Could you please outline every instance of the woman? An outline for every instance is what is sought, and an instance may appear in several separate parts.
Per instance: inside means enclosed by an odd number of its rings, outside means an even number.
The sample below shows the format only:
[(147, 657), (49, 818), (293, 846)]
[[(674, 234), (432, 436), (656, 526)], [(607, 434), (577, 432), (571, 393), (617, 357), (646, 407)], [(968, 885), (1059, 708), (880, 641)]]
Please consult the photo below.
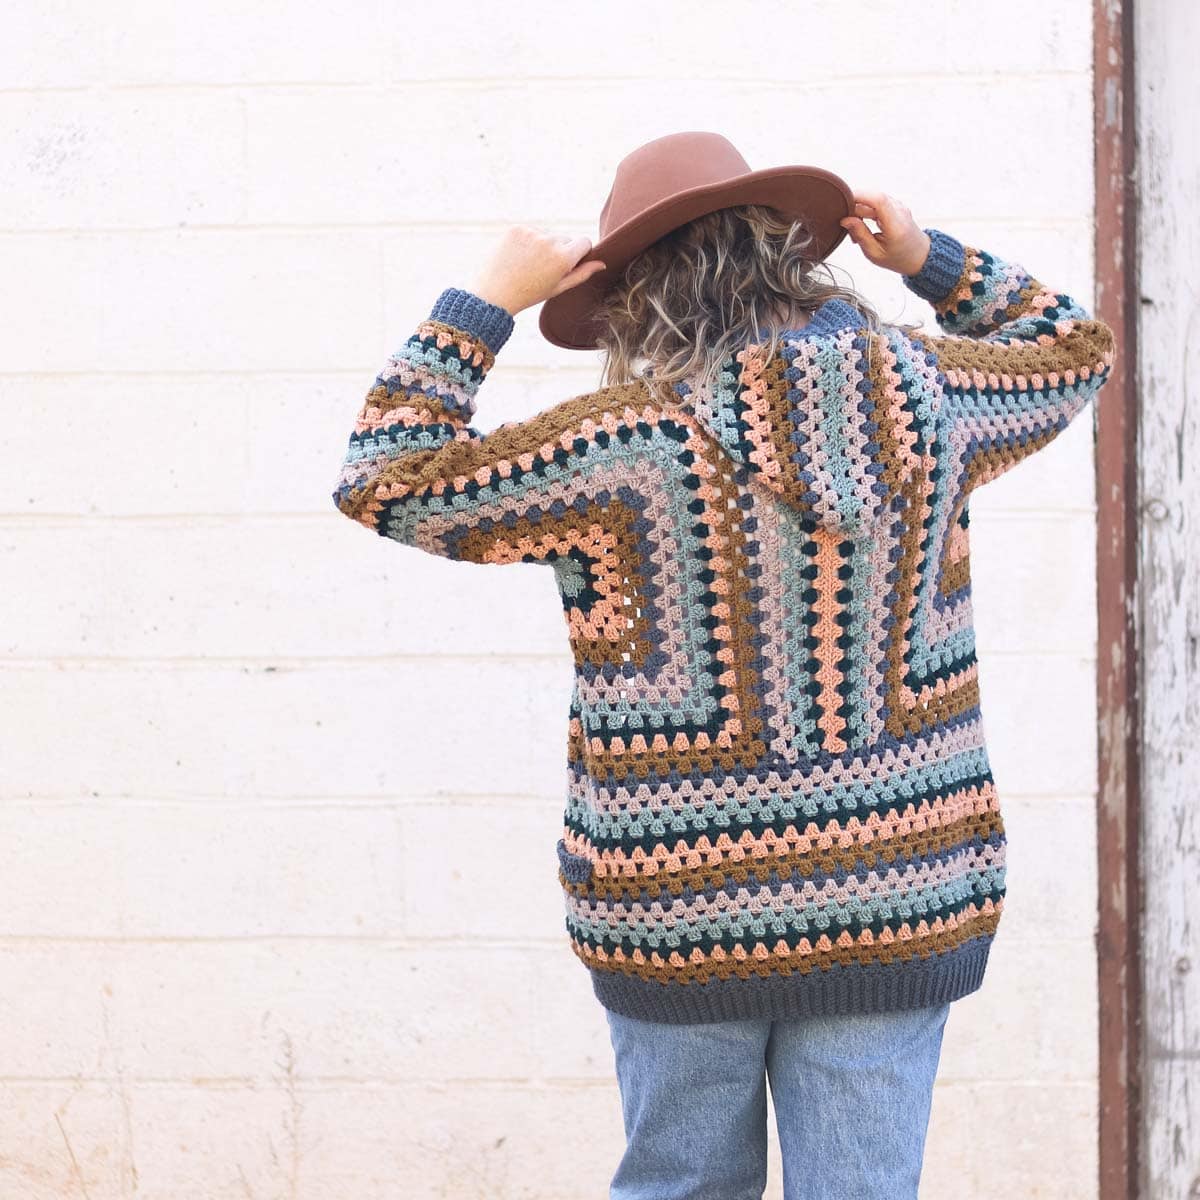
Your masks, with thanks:
[[(568, 718), (567, 805), (556, 853), (571, 948), (586, 967), (610, 1025), (628, 1144), (610, 1186), (613, 1200), (738, 1200), (761, 1196), (766, 1181), (766, 1083), (774, 1100), (787, 1199), (916, 1197), (942, 1035), (951, 1002), (979, 988), (1003, 907), (1005, 835), (983, 735), (970, 600), (968, 505), (971, 492), (1048, 443), (1080, 412), (1109, 374), (1112, 330), (1011, 262), (918, 224), (892, 196), (851, 189), (830, 171), (797, 165), (753, 171), (720, 134), (686, 132), (650, 141), (623, 159), (601, 215), (599, 243), (511, 229), (469, 290), (449, 288), (376, 378), (361, 408), (333, 498), (340, 510), (379, 534), (443, 557), (482, 563), (549, 563), (555, 571), (576, 668)], [(522, 310), (541, 303), (540, 329), (555, 345), (605, 350), (606, 385), (484, 434), (470, 425), (477, 392)], [(881, 322), (866, 300), (834, 283), (823, 261), (844, 235), (933, 306), (942, 337)]]

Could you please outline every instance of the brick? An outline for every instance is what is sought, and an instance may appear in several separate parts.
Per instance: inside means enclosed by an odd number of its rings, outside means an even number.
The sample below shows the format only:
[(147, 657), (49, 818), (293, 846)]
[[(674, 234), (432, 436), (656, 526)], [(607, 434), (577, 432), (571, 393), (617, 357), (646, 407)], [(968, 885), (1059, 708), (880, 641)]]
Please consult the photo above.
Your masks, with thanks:
[(414, 805), (403, 810), (405, 902), (410, 934), (430, 938), (466, 937), (515, 941), (564, 938), (565, 904), (557, 881), (558, 865), (555, 843), (561, 835), (561, 803), (548, 801), (533, 808), (493, 800), (486, 803)]
[(2, 884), (5, 935), (27, 937), (255, 937), (275, 935), (378, 936), (398, 934), (402, 926), (402, 869), (396, 813), (385, 808), (330, 804), (318, 807), (249, 805), (231, 801), (186, 804), (121, 802), (105, 798), (82, 804), (14, 804), (0, 807), (0, 822), (4, 843), (14, 850)]
[[(306, 666), (266, 661), (247, 664), (71, 664), (9, 668), (0, 703), (0, 725), (22, 731), (0, 760), (0, 797), (110, 795), (168, 798), (208, 796), (283, 798), (426, 798), (436, 795), (560, 795), (565, 787), (565, 718), (571, 687), (569, 663), (465, 658), (435, 662), (399, 659), (367, 663), (338, 661)], [(70, 729), (70, 754), (62, 753), (63, 729)]]
[[(823, 164), (859, 186), (896, 186), (885, 181), (909, 179), (914, 210), (936, 202), (953, 210), (977, 206), (978, 175), (953, 171), (913, 172), (911, 137), (889, 135), (878, 114), (895, 109), (895, 85), (871, 79), (848, 85), (786, 83), (763, 89), (717, 79), (693, 90), (671, 81), (608, 81), (583, 88), (569, 84), (499, 81), (467, 87), (440, 83), (407, 90), (402, 97), (382, 91), (316, 95), (297, 90), (248, 94), (249, 220), (288, 223), (340, 222), (371, 224), (431, 220), (431, 205), (438, 222), (575, 221), (590, 235), (619, 160), (629, 148), (621, 131), (641, 127), (646, 138), (680, 128), (715, 128), (727, 132), (753, 167), (779, 162), (776, 126), (780, 112), (836, 112), (837, 120), (807, 122), (801, 161)], [(931, 161), (956, 154), (987, 128), (990, 152), (1007, 167), (988, 178), (988, 207), (1001, 213), (1087, 213), (1092, 201), (1090, 89), (1064, 86), (1059, 78), (1023, 77), (981, 87), (976, 76), (935, 76), (922, 81), (922, 102), (938, 116), (935, 138), (922, 144)], [(420, 187), (411, 186), (413, 128), (420, 128), (426, 143), (456, 147), (453, 154), (422, 159)], [(530, 127), (539, 129), (537, 152), (544, 162), (572, 162), (548, 192), (542, 172), (530, 168)], [(579, 128), (615, 131), (583, 157), (577, 153)], [(876, 135), (848, 143), (846, 128), (871, 127)], [(487, 187), (461, 187), (459, 173), (487, 179)], [(292, 153), (298, 138), (307, 146), (305, 157)], [(326, 166), (318, 175), (308, 166), (313, 157)], [(654, 112), (655, 126), (646, 128), (644, 113)], [(1024, 131), (1036, 125), (1040, 137), (1031, 140)], [(1035, 194), (1027, 185), (1031, 176), (1040, 182)], [(543, 115), (552, 110), (559, 119), (547, 124)]]
[(296, 81), (312, 84), (362, 84), (365, 59), (395, 24), (392, 12), (379, 0), (350, 0), (335, 13), (319, 8), (297, 8), (283, 0), (262, 0), (251, 8), (228, 0), (215, 0), (200, 8), (180, 7), (164, 20), (162, 7), (151, 0), (124, 0), (119, 22), (103, 7), (56, 2), (19, 5), (14, 34), (0, 43), (0, 75), (9, 87), (148, 86), (226, 85)]
[(20, 1200), (57, 1200), (74, 1195), (96, 1200), (116, 1200), (131, 1195), (138, 1182), (133, 1146), (135, 1121), (129, 1089), (122, 1084), (87, 1084), (75, 1081), (47, 1082), (33, 1081), (16, 1083), (0, 1082), (0, 1102), (6, 1117), (0, 1128), (0, 1194)]
[[(0, 323), (0, 349), (7, 372), (84, 372), (90, 378), (99, 371), (136, 373), (214, 370), (224, 375), (208, 385), (210, 394), (231, 385), (236, 372), (343, 368), (349, 363), (374, 361), (382, 344), (380, 264), (370, 232), (313, 231), (300, 233), (250, 229), (99, 232), (0, 237), (0, 262), (6, 271), (41, 280), (71, 279), (71, 303), (64, 303), (60, 288), (30, 288)], [(170, 461), (171, 442), (149, 442)], [(59, 379), (55, 400), (62, 403), (64, 383)], [(138, 380), (124, 381), (137, 395)], [(300, 414), (307, 399), (299, 390)]]
[(23, 589), (0, 593), (0, 652), (23, 657), (282, 657), (313, 658), (464, 655), (552, 655), (570, 666), (569, 638), (552, 568), (544, 564), (510, 564), (504, 569), (452, 562), (378, 536), (341, 516), (330, 501), (322, 518), (119, 522), (51, 521), (0, 528), (0, 552), (9, 570), (29, 582)]
[[(1020, 630), (1020, 652), (1038, 654), (1068, 653), (1094, 657), (1096, 645), (1096, 586), (1094, 570), (1084, 569), (1094, 550), (1095, 525), (1091, 513), (1011, 513), (994, 509), (971, 519), (972, 606), (977, 619), (987, 627), (986, 649), (1001, 651), (1013, 642), (1012, 626)], [(977, 642), (983, 647), (985, 635), (977, 630)]]
[[(1088, 656), (1067, 654), (1039, 655), (1011, 649), (1011, 639), (1001, 648), (1001, 630), (985, 619), (977, 624), (980, 665), (980, 695), (985, 717), (989, 756), (1000, 797), (1027, 795), (1090, 795), (1094, 792), (1096, 759), (1094, 663)], [(1063, 721), (1063, 712), (1074, 712), (1075, 718)]]
[(243, 216), (246, 196), (242, 105), (236, 93), (210, 90), (159, 93), (89, 89), (60, 92), (0, 93), (0, 154), (9, 166), (0, 178), (0, 205), (6, 227), (37, 229), (237, 223)]
[[(1058, 936), (1092, 939), (1097, 920), (1096, 803), (1091, 795), (1057, 797), (1010, 795), (1002, 803), (1008, 841), (1005, 925), (1011, 936), (1028, 939)], [(1047, 929), (1047, 913), (1053, 913), (1053, 930)]]
[(993, 1083), (999, 1081), (1089, 1084), (1095, 1079), (1097, 1067), (1097, 1010), (1094, 948), (1090, 938), (1043, 940), (1021, 939), (1019, 929), (1007, 927), (1007, 911), (993, 945), (982, 987), (953, 1004), (947, 1024), (938, 1081)]
[(1093, 1200), (1097, 1192), (1096, 1093), (1091, 1083), (1050, 1084), (1040, 1082), (1025, 1084), (935, 1084), (921, 1190), (922, 1200), (949, 1200), (961, 1197), (1007, 1196), (1043, 1200)]

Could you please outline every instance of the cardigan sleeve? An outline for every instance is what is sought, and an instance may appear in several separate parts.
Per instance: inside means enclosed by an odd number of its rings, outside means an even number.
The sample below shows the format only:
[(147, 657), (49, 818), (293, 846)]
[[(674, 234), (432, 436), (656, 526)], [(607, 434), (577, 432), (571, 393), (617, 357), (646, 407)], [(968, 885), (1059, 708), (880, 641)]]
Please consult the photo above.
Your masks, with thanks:
[(479, 563), (554, 562), (558, 551), (531, 510), (530, 491), (564, 497), (582, 470), (589, 444), (570, 429), (571, 406), (568, 401), (522, 422), (507, 422), (486, 433), (469, 425), (476, 411), (476, 395), (515, 325), (508, 311), (462, 289), (447, 287), (402, 346), (389, 357), (370, 386), (358, 412), (332, 495), (336, 509), (379, 535), (443, 558)]
[(943, 387), (942, 424), (947, 450), (960, 472), (964, 492), (999, 476), (1054, 439), (1081, 412), (1109, 376), (1114, 354), (1113, 329), (1093, 316), (1079, 301), (1038, 281), (1019, 264), (961, 242), (945, 232), (930, 227), (931, 248), (921, 271), (902, 280), (910, 289), (930, 302), (943, 336), (916, 338)]

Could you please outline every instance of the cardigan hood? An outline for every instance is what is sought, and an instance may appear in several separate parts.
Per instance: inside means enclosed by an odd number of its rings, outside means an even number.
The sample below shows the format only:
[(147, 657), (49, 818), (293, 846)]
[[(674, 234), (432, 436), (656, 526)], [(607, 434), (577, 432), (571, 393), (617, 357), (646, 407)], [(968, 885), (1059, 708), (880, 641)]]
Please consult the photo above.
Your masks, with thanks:
[[(862, 530), (878, 513), (887, 488), (878, 478), (885, 468), (880, 460), (867, 360), (869, 329), (865, 315), (848, 301), (835, 297), (818, 306), (805, 326), (783, 332), (775, 358), (767, 361), (768, 338), (749, 345), (729, 356), (713, 384), (693, 390), (686, 383), (676, 384), (675, 392), (690, 399), (693, 415), (738, 468), (737, 480), (767, 491), (801, 517), (825, 529), (850, 534)], [(859, 367), (847, 371), (847, 362)]]

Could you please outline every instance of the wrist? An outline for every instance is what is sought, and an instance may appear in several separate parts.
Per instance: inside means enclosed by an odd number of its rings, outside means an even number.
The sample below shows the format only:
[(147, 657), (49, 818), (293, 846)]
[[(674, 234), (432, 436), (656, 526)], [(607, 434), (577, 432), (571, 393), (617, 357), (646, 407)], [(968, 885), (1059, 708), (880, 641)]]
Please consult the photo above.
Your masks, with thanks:
[(931, 303), (936, 304), (943, 300), (959, 282), (965, 265), (965, 250), (963, 244), (949, 234), (935, 228), (926, 228), (924, 232), (931, 238), (931, 244), (925, 260), (917, 272), (903, 275), (903, 281), (908, 288)]
[(919, 274), (927, 261), (932, 245), (932, 240), (927, 231), (921, 229), (919, 249), (908, 262), (900, 264), (897, 268), (898, 273), (908, 276), (915, 276)]
[(492, 305), (506, 310), (513, 317), (526, 306), (511, 290), (493, 282), (485, 277), (477, 279), (470, 289), (471, 293)]
[(471, 290), (449, 287), (444, 290), (434, 303), (430, 314), (432, 318), (455, 326), (480, 339), (496, 354), (504, 344), (513, 330), (514, 324), (512, 312)]

